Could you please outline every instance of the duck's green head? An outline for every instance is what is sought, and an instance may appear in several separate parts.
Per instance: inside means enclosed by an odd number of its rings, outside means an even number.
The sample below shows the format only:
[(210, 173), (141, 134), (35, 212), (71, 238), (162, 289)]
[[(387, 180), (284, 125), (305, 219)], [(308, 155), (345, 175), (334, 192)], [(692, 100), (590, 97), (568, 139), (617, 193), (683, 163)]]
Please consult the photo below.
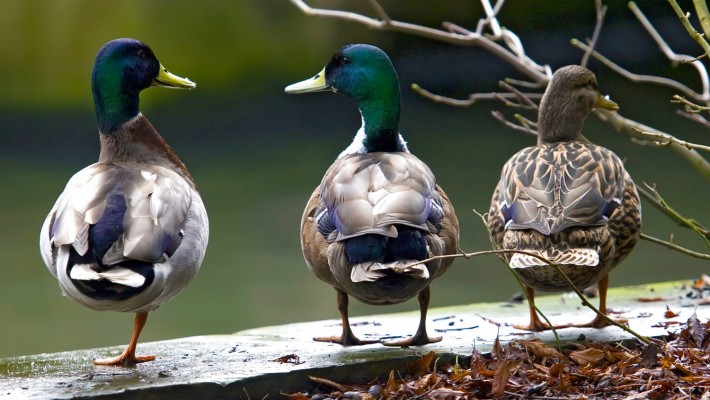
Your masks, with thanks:
[(94, 97), (94, 104), (100, 131), (104, 133), (115, 132), (124, 123), (139, 114), (139, 92), (151, 86), (191, 89), (195, 88), (195, 83), (186, 78), (182, 78), (170, 73), (160, 63), (153, 52), (146, 44), (134, 39), (117, 39), (109, 42), (100, 49), (96, 57), (92, 74), (92, 89)]
[[(400, 92), (399, 81), (395, 70), (388, 56), (380, 49), (371, 45), (359, 44), (352, 44), (344, 47), (334, 54), (325, 68), (313, 77), (286, 87), (285, 92), (295, 94), (311, 92), (328, 91), (338, 92), (346, 94), (357, 100), (363, 118), (365, 134), (371, 142), (375, 140), (389, 142), (392, 135), (398, 136), (398, 130), (400, 107)], [(369, 148), (383, 151), (389, 151), (390, 144), (386, 143), (382, 145), (373, 145)]]
[(389, 58), (383, 51), (374, 46), (362, 44), (352, 44), (344, 47), (334, 54), (324, 69), (312, 78), (288, 86), (285, 91), (293, 94), (309, 92), (325, 91), (342, 92), (359, 101), (367, 100), (369, 98), (390, 95), (392, 91), (396, 91), (399, 98), (399, 83), (397, 75)]

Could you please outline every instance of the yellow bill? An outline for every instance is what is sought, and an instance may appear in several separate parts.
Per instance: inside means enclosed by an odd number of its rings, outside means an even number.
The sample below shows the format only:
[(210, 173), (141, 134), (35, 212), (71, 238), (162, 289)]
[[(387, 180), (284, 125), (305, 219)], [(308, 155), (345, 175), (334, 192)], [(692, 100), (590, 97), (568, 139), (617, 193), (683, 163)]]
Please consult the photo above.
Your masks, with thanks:
[(158, 76), (152, 80), (152, 86), (164, 87), (169, 88), (173, 88), (194, 89), (197, 85), (189, 79), (180, 77), (171, 73), (161, 64)]
[(325, 68), (317, 74), (312, 78), (299, 82), (290, 85), (285, 88), (285, 93), (295, 94), (302, 93), (323, 91), (330, 90), (330, 86), (326, 84), (325, 75)]
[(601, 108), (613, 111), (619, 110), (619, 106), (614, 102), (606, 97), (601, 95), (602, 94), (597, 94), (597, 99), (594, 106), (597, 108)]

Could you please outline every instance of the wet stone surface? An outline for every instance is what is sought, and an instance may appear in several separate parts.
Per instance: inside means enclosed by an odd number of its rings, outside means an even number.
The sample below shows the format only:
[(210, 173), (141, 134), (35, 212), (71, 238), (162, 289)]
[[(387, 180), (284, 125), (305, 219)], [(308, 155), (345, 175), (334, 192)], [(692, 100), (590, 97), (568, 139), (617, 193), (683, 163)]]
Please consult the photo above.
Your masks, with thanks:
[[(391, 348), (377, 344), (353, 347), (314, 342), (311, 337), (339, 334), (340, 320), (328, 320), (258, 328), (227, 335), (212, 335), (138, 344), (138, 354), (156, 354), (157, 360), (130, 368), (94, 366), (91, 358), (119, 354), (124, 346), (0, 359), (0, 399), (48, 398), (71, 399), (89, 398), (126, 399), (262, 398), (268, 394), (270, 398), (280, 398), (279, 392), (307, 390), (315, 385), (308, 380), (309, 374), (341, 382), (365, 382), (376, 376), (384, 379), (391, 370), (403, 369), (419, 355), (432, 351), (437, 353), (440, 365), (453, 362), (457, 356), (464, 363), (474, 347), (481, 353), (490, 352), (497, 334), (503, 343), (518, 339), (537, 337), (547, 341), (555, 340), (551, 332), (535, 334), (512, 328), (511, 323), (527, 323), (527, 303), (484, 303), (431, 309), (428, 318), (429, 334), (444, 336), (440, 343), (408, 348)], [(702, 321), (710, 319), (710, 305), (696, 306), (697, 301), (688, 297), (690, 280), (610, 289), (608, 303), (614, 311), (613, 317), (627, 319), (631, 328), (646, 336), (659, 336), (675, 330), (695, 312)], [(402, 338), (415, 332), (418, 321), (418, 310), (406, 313), (376, 315), (351, 318), (354, 333), (364, 339), (374, 338), (388, 340)], [(553, 323), (581, 323), (593, 319), (593, 312), (583, 307), (574, 295), (539, 296), (536, 303)], [(572, 328), (557, 330), (563, 341), (587, 340), (602, 341), (617, 341), (633, 339), (631, 335), (616, 327), (600, 329)], [(679, 315), (666, 319), (667, 308)], [(492, 322), (502, 323), (500, 328)]]

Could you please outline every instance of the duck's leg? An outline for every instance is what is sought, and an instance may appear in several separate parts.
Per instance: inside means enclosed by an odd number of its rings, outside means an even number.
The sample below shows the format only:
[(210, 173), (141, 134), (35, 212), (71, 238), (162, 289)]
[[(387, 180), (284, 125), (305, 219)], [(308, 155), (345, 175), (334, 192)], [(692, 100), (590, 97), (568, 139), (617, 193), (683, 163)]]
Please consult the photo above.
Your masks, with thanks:
[(146, 323), (148, 315), (148, 312), (138, 312), (135, 317), (133, 333), (130, 342), (122, 354), (114, 358), (98, 359), (94, 359), (93, 362), (96, 365), (111, 365), (129, 367), (143, 362), (152, 361), (156, 358), (155, 355), (141, 356), (136, 356), (135, 352), (139, 336)]
[(403, 346), (424, 345), (429, 343), (433, 343), (441, 341), (443, 337), (429, 337), (426, 331), (426, 317), (430, 300), (430, 288), (428, 286), (420, 292), (418, 296), (420, 307), (420, 319), (418, 328), (414, 336), (401, 340), (384, 342), (383, 344), (387, 346)]
[(341, 336), (319, 337), (312, 338), (315, 341), (337, 343), (346, 346), (362, 345), (366, 344), (379, 343), (381, 340), (361, 340), (354, 336), (349, 323), (348, 312), (348, 308), (349, 300), (347, 294), (343, 291), (336, 288), (338, 308), (341, 314), (342, 328), (342, 332)]
[[(598, 282), (599, 302), (599, 311), (605, 315), (607, 315), (607, 311), (606, 302), (607, 292), (609, 281), (608, 275), (607, 275)], [(597, 314), (595, 318), (588, 323), (582, 324), (577, 324), (573, 326), (580, 327), (588, 327), (601, 328), (611, 325), (606, 319), (601, 316)]]
[[(533, 331), (539, 332), (540, 331), (549, 330), (551, 326), (542, 321), (539, 317), (534, 307), (534, 289), (526, 285), (525, 288), (527, 295), (529, 303), (529, 307), (530, 321), (528, 325), (524, 325), (514, 324), (513, 327), (517, 329)], [(566, 328), (571, 325), (555, 325), (556, 329)]]

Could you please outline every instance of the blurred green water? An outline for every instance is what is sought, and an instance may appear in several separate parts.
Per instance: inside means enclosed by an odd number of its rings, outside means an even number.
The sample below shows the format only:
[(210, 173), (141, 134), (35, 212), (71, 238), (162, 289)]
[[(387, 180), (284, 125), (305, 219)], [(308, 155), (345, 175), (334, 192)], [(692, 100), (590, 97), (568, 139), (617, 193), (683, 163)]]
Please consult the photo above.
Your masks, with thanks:
[[(57, 283), (45, 269), (38, 252), (37, 239), (42, 220), (72, 173), (97, 159), (98, 143), (88, 89), (88, 76), (95, 51), (108, 39), (120, 36), (137, 36), (150, 44), (168, 68), (198, 81), (195, 93), (151, 89), (143, 97), (143, 110), (188, 165), (200, 188), (210, 216), (211, 228), (210, 246), (200, 274), (185, 291), (151, 315), (140, 340), (156, 340), (193, 335), (231, 332), (255, 326), (338, 317), (333, 290), (313, 277), (304, 266), (298, 241), (298, 227), (304, 203), (334, 157), (347, 145), (360, 122), (353, 102), (343, 96), (320, 94), (287, 97), (281, 93), (285, 85), (316, 73), (336, 48), (348, 41), (370, 41), (388, 50), (400, 72), (404, 92), (402, 130), (413, 151), (430, 166), (453, 201), (462, 226), (462, 249), (470, 251), (488, 248), (486, 233), (472, 209), (485, 212), (502, 163), (520, 147), (533, 144), (532, 139), (506, 129), (490, 118), (489, 109), (503, 109), (498, 104), (484, 104), (471, 109), (451, 109), (416, 97), (406, 88), (413, 82), (460, 97), (475, 90), (493, 90), (498, 79), (514, 73), (502, 65), (474, 58), (464, 65), (453, 65), (451, 59), (477, 50), (463, 50), (302, 16), (287, 1), (244, 2), (238, 9), (230, 2), (216, 2), (207, 7), (188, 1), (172, 19), (131, 18), (140, 3), (124, 1), (100, 9), (88, 2), (53, 3), (38, 1), (16, 4), (0, 16), (0, 29), (17, 31), (17, 40), (0, 43), (6, 62), (1, 63), (0, 129), (5, 145), (0, 148), (0, 213), (3, 225), (0, 236), (0, 357), (127, 343), (132, 325), (132, 315), (94, 312), (61, 297)], [(613, 149), (625, 160), (636, 181), (655, 183), (675, 207), (707, 223), (707, 181), (669, 152), (633, 144), (590, 117), (584, 130), (592, 140)], [(507, 299), (517, 288), (513, 278), (494, 257), (457, 261), (448, 273), (433, 285), (432, 306)], [(702, 141), (707, 133), (674, 117), (667, 103), (670, 92), (629, 85), (601, 71), (599, 84), (621, 104), (623, 113), (660, 128), (677, 131), (689, 140)], [(612, 286), (694, 277), (709, 270), (706, 263), (642, 242), (632, 256), (610, 277)], [(654, 209), (644, 208), (644, 230), (661, 237), (674, 233), (676, 241), (701, 250), (702, 243), (688, 232), (671, 224)], [(352, 314), (417, 309), (415, 299), (403, 305), (371, 308), (352, 301)], [(543, 51), (539, 54), (553, 57), (560, 65), (578, 60), (579, 54)], [(148, 2), (148, 15), (157, 16), (168, 2)], [(563, 42), (571, 33), (557, 32)], [(476, 24), (474, 16), (462, 23)]]

